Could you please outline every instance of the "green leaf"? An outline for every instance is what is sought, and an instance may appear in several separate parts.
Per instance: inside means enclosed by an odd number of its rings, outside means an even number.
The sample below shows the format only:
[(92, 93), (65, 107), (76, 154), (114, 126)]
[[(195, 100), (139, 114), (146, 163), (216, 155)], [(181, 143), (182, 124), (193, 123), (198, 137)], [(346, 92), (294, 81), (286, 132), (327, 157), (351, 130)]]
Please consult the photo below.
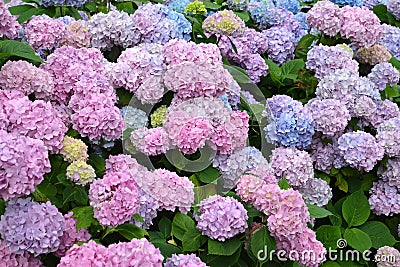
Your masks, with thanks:
[(287, 178), (285, 178), (281, 179), (278, 183), (278, 184), (280, 188), (280, 189), (285, 190), (289, 189), (291, 188), (289, 184), (286, 179)]
[(36, 55), (34, 50), (28, 45), (27, 44), (12, 40), (2, 40), (4, 41), (0, 41), (0, 57), (4, 56), (9, 57), (13, 56), (23, 58), (31, 61), (34, 63), (41, 63), (42, 59)]
[(23, 5), (13, 6), (8, 8), (11, 14), (14, 15), (18, 15), (23, 13), (31, 9), (36, 9), (36, 7), (32, 5), (25, 4)]
[(208, 265), (206, 266), (215, 267), (219, 267), (236, 266), (235, 263), (237, 263), (241, 254), (241, 249), (239, 249), (233, 255), (229, 256), (212, 255), (208, 253), (209, 254), (203, 254), (201, 257), (202, 261), (203, 261)]
[(300, 58), (301, 57), (306, 58), (306, 55), (310, 47), (314, 41), (317, 37), (311, 34), (307, 34), (303, 36), (298, 43), (295, 51), (296, 57)]
[(239, 11), (241, 12), (234, 11), (235, 14), (245, 22), (248, 22), (250, 19), (249, 13), (245, 11)]
[(224, 64), (223, 66), (232, 76), (238, 83), (251, 83), (251, 81), (246, 71), (241, 68)]
[(28, 20), (32, 17), (36, 15), (41, 15), (45, 13), (46, 11), (46, 9), (42, 7), (37, 7), (39, 8), (31, 9), (30, 9), (20, 14), (18, 18), (17, 17), (17, 21), (21, 24)]
[(133, 224), (126, 223), (121, 225), (114, 229), (124, 237), (129, 240), (131, 240), (134, 238), (138, 238), (138, 239), (142, 238), (146, 235), (148, 235), (147, 231)]
[(280, 68), (282, 73), (283, 79), (288, 78), (286, 79), (296, 80), (298, 76), (299, 71), (305, 67), (305, 64), (303, 60), (301, 59), (294, 59), (296, 60), (292, 60), (285, 63)]
[(77, 9), (73, 7), (67, 7), (66, 10), (66, 15), (70, 15), (71, 16), (77, 20), (81, 20), (82, 18), (82, 17), (79, 13)]
[(282, 82), (282, 72), (278, 65), (272, 61), (268, 59), (265, 59), (265, 61), (269, 68), (269, 74), (271, 78), (275, 85), (280, 86), (284, 85)]
[(134, 94), (122, 88), (118, 88), (116, 91), (118, 98), (119, 102), (124, 105), (128, 105), (130, 102)]
[(43, 182), (36, 187), (36, 191), (37, 190), (41, 193), (48, 197), (51, 196), (55, 196), (57, 193), (57, 188), (52, 184), (49, 181), (45, 180)]
[(216, 241), (217, 240), (208, 239), (208, 250), (209, 254), (213, 255), (217, 255), (228, 256), (232, 255), (240, 248), (242, 244), (240, 240), (234, 238), (230, 239), (229, 239), (224, 242)]
[(396, 69), (400, 71), (400, 61), (398, 60), (394, 57), (393, 57), (389, 60), (389, 64), (390, 62)]
[(195, 223), (192, 218), (191, 218), (187, 215), (181, 213), (177, 213), (174, 218), (172, 224), (172, 232), (173, 236), (174, 236), (180, 240), (182, 240), (184, 236), (185, 233), (190, 230), (196, 229), (195, 224)]
[(220, 9), (222, 6), (218, 4), (212, 2), (204, 1), (203, 3), (206, 8), (209, 9)]
[(171, 220), (166, 217), (164, 217), (159, 221), (158, 225), (160, 232), (164, 235), (165, 239), (166, 239), (171, 236), (172, 225)]
[(63, 200), (62, 205), (63, 207), (66, 203), (71, 202), (75, 200), (75, 194), (78, 192), (70, 185), (69, 185), (64, 189), (63, 194)]
[(341, 174), (338, 174), (336, 177), (337, 181), (336, 179), (335, 186), (336, 186), (341, 190), (346, 193), (348, 192), (348, 184), (346, 180), (345, 180)]
[(84, 187), (80, 186), (76, 186), (75, 190), (76, 192), (74, 196), (75, 201), (79, 204), (82, 205), (87, 205), (88, 203), (88, 195)]
[(317, 229), (316, 234), (317, 240), (321, 241), (326, 248), (329, 249), (329, 248), (333, 249), (337, 248), (337, 241), (342, 238), (341, 231), (340, 227), (338, 226), (323, 225)]
[(391, 98), (400, 97), (400, 85), (395, 85), (391, 86), (387, 86), (385, 90), (385, 93), (387, 98)]
[(209, 166), (209, 167), (201, 171), (196, 173), (196, 175), (202, 183), (212, 183), (216, 181), (219, 177), (220, 176), (220, 172), (216, 169), (211, 166)]
[(367, 234), (368, 234), (372, 242), (372, 246), (377, 249), (384, 246), (392, 246), (396, 243), (396, 239), (394, 238), (390, 232), (389, 228), (383, 223), (378, 221), (370, 221), (358, 228)]
[(320, 267), (341, 267), (341, 265), (335, 262), (329, 261), (330, 262), (326, 262)]
[(308, 210), (311, 218), (322, 218), (333, 215), (332, 213), (324, 208), (315, 205), (309, 204), (307, 203)]
[(347, 223), (348, 223), (349, 227), (362, 225), (366, 222), (370, 214), (370, 206), (367, 198), (361, 190), (354, 193), (347, 197), (345, 201), (343, 202), (342, 211), (343, 216)]
[(173, 245), (165, 243), (160, 243), (156, 242), (152, 244), (157, 248), (159, 248), (161, 253), (164, 257), (165, 258), (169, 258), (173, 255), (171, 254), (180, 254), (181, 252), (181, 250), (177, 247)]
[(150, 242), (155, 243), (166, 243), (166, 240), (164, 236), (161, 232), (155, 231), (157, 232), (148, 232)]
[(344, 233), (344, 238), (350, 246), (359, 251), (359, 252), (363, 252), (366, 250), (370, 249), (372, 245), (372, 242), (370, 238), (367, 234), (360, 230), (356, 228), (350, 228), (352, 229), (347, 229)]
[[(276, 243), (274, 238), (270, 236), (270, 234), (266, 226), (262, 226), (259, 230), (257, 230), (251, 238), (250, 241), (250, 246), (252, 254), (258, 259), (261, 257), (266, 256), (268, 257), (270, 255), (264, 255), (265, 250), (268, 251), (275, 250), (276, 246)], [(259, 251), (260, 253), (261, 250), (264, 254), (260, 255)], [(260, 261), (263, 262), (265, 261)]]
[(77, 218), (77, 226), (76, 224), (77, 229), (87, 228), (92, 224), (96, 225), (97, 224), (98, 224), (97, 220), (95, 220), (93, 216), (94, 216), (93, 207), (91, 206), (86, 206), (84, 207), (77, 207), (73, 209), (72, 208), (73, 216), (71, 217)]
[(202, 236), (200, 231), (196, 229), (194, 229), (189, 231), (188, 231), (185, 233), (182, 241), (183, 251), (189, 251), (189, 252), (193, 251), (197, 251), (207, 240), (208, 239), (204, 236)]
[(97, 154), (95, 153), (93, 153), (89, 155), (89, 158), (87, 163), (93, 166), (95, 170), (95, 172), (97, 176), (101, 176), (104, 173), (105, 169), (105, 159)]
[(6, 206), (6, 202), (2, 199), (0, 199), (0, 216), (4, 214)]

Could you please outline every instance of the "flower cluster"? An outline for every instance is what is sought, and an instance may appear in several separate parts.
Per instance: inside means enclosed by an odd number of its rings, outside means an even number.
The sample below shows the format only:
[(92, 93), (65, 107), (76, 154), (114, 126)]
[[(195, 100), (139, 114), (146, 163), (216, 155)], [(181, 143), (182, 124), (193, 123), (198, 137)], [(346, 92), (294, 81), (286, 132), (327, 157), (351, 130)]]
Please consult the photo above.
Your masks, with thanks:
[(74, 182), (79, 185), (85, 185), (93, 181), (96, 177), (96, 175), (93, 167), (85, 162), (85, 161), (80, 160), (76, 160), (69, 165), (66, 170), (66, 177), (70, 180)]
[(391, 216), (394, 214), (400, 214), (400, 192), (396, 187), (392, 186), (387, 182), (381, 180), (377, 182), (374, 182), (372, 187), (369, 191), (370, 195), (369, 202), (371, 209), (376, 215), (382, 215)]
[(170, 141), (167, 133), (164, 128), (160, 127), (149, 129), (144, 127), (133, 131), (130, 136), (130, 140), (133, 145), (141, 152), (147, 155), (153, 156), (161, 154), (167, 152), (171, 147), (171, 141)]
[(62, 46), (71, 46), (77, 48), (88, 47), (91, 45), (91, 41), (92, 35), (89, 31), (89, 28), (85, 22), (81, 20), (77, 21), (75, 21), (70, 24), (67, 26), (63, 37), (59, 45)]
[(139, 189), (134, 179), (129, 171), (121, 171), (117, 172), (109, 172), (101, 179), (95, 180), (90, 186), (89, 194), (90, 204), (94, 209), (94, 217), (99, 221), (101, 225), (110, 226), (117, 226), (127, 221), (129, 221), (132, 216), (139, 211)]
[(106, 14), (100, 13), (96, 14), (90, 18), (87, 24), (90, 32), (92, 36), (91, 43), (92, 46), (101, 50), (110, 50), (114, 46), (120, 46), (124, 48), (131, 47), (138, 43), (140, 39), (140, 34), (133, 20), (133, 16), (121, 11), (114, 10)]
[(63, 216), (54, 205), (49, 202), (39, 204), (28, 198), (24, 199), (20, 198), (8, 202), (4, 215), (1, 216), (0, 225), (0, 233), (3, 239), (12, 253), (21, 254), (28, 252), (35, 255), (44, 254), (57, 251), (61, 243), (61, 239), (65, 226), (65, 220)]
[(296, 45), (296, 36), (290, 31), (283, 27), (273, 27), (265, 31), (265, 36), (267, 39), (267, 50), (268, 58), (273, 61), (280, 65), (289, 60), (293, 59)]
[(245, 25), (244, 21), (239, 18), (233, 11), (229, 10), (222, 10), (224, 11), (219, 11), (209, 16), (204, 20), (203, 24), (203, 28), (204, 32), (208, 37), (214, 35), (219, 36), (223, 36), (223, 35), (227, 36), (236, 37), (241, 36), (245, 30)]
[[(192, 1), (194, 2), (190, 2), (185, 6), (184, 11), (186, 14), (195, 15), (199, 14), (204, 15), (206, 15), (207, 11), (206, 7), (204, 6), (203, 2), (199, 1)], [(183, 2), (181, 1), (175, 1), (178, 2)]]
[(62, 5), (69, 6), (80, 7), (84, 5), (88, 0), (41, 0), (39, 1), (40, 5), (41, 5), (45, 7), (56, 6), (64, 6)]
[(240, 202), (232, 197), (223, 197), (216, 194), (205, 199), (200, 202), (198, 211), (199, 215), (195, 215), (195, 218), (198, 222), (197, 227), (203, 234), (213, 239), (224, 241), (240, 233), (244, 233), (247, 228), (247, 218), (248, 220), (247, 212)]
[(267, 141), (277, 144), (290, 147), (297, 147), (301, 149), (305, 149), (311, 144), (311, 140), (315, 130), (315, 123), (311, 113), (307, 107), (303, 107), (301, 103), (285, 95), (276, 95), (267, 100), (267, 105), (266, 109), (262, 114), (269, 119), (270, 123), (265, 128)]
[(318, 178), (310, 178), (304, 186), (298, 189), (298, 190), (301, 194), (305, 202), (311, 204), (319, 206), (323, 206), (327, 205), (329, 201), (332, 197), (333, 196), (332, 191), (332, 189), (326, 181)]
[(60, 149), (60, 153), (65, 161), (71, 162), (79, 160), (86, 161), (88, 158), (88, 148), (87, 146), (82, 140), (74, 138), (69, 136), (65, 136), (63, 139), (63, 146), (61, 150)]
[(367, 64), (374, 65), (385, 62), (387, 62), (391, 59), (392, 55), (388, 52), (385, 46), (381, 45), (374, 45), (370, 47), (364, 47), (360, 48), (357, 52), (357, 58), (359, 62)]
[(140, 239), (134, 239), (129, 242), (123, 242), (116, 244), (111, 244), (108, 248), (96, 243), (92, 240), (82, 245), (83, 246), (74, 245), (67, 252), (65, 256), (61, 258), (61, 261), (58, 267), (68, 267), (80, 265), (83, 266), (106, 266), (111, 263), (114, 266), (148, 266), (161, 267), (162, 265), (163, 257), (160, 252), (160, 250), (144, 238)]
[(10, 13), (8, 9), (3, 1), (1, 1), (0, 4), (0, 38), (4, 38), (5, 37), (10, 39), (14, 39), (18, 36), (18, 32), (21, 28), (20, 24), (18, 23)]
[(152, 127), (157, 127), (162, 126), (166, 119), (167, 109), (168, 108), (164, 105), (162, 105), (153, 112), (150, 116), (151, 123)]
[(400, 41), (400, 28), (392, 26), (387, 24), (383, 24), (382, 26), (383, 32), (381, 38), (378, 43), (385, 46), (390, 54), (394, 57), (400, 60), (400, 46), (398, 45)]
[(143, 127), (147, 127), (148, 123), (147, 113), (140, 109), (135, 108), (131, 106), (125, 106), (121, 109), (121, 113), (125, 123), (127, 129), (138, 129)]
[(398, 83), (400, 79), (400, 74), (398, 70), (391, 64), (386, 62), (375, 65), (370, 72), (367, 77), (374, 83), (375, 83), (380, 91), (383, 91), (386, 87), (388, 85), (392, 86)]
[(389, 159), (386, 163), (385, 169), (380, 169), (378, 173), (384, 182), (389, 184), (390, 186), (397, 187), (398, 190), (400, 190), (400, 181), (398, 178), (400, 174), (400, 160), (399, 158), (395, 158), (393, 159)]
[(166, 259), (165, 267), (207, 267), (207, 265), (199, 258), (194, 254), (173, 254), (170, 258)]
[(370, 134), (362, 131), (358, 131), (354, 132), (350, 132), (342, 135), (338, 140), (338, 147), (341, 155), (350, 166), (355, 168), (359, 170), (371, 171), (378, 161), (383, 158), (384, 150), (381, 145), (377, 142), (376, 138)]
[(249, 6), (249, 0), (227, 0), (226, 2), (228, 6), (229, 9), (237, 11), (247, 11), (247, 10)]
[(341, 21), (339, 17), (340, 12), (341, 12), (339, 7), (333, 3), (327, 0), (323, 1), (318, 1), (311, 9), (307, 14), (306, 19), (307, 23), (312, 27), (317, 29), (324, 34), (332, 37), (339, 33), (340, 29)]
[(190, 4), (191, 3), (190, 0), (174, 0), (170, 1), (164, 1), (165, 4), (174, 11), (178, 12), (179, 13), (184, 13), (185, 11), (186, 6)]
[(388, 0), (387, 5), (387, 10), (398, 20), (400, 20), (400, 1), (398, 0)]
[(377, 263), (377, 267), (386, 267), (399, 266), (400, 264), (400, 252), (396, 249), (392, 247), (388, 246), (383, 246), (378, 249), (376, 254), (375, 257)]
[(378, 126), (376, 138), (378, 143), (384, 148), (385, 154), (391, 157), (400, 157), (400, 132), (397, 130), (400, 129), (400, 117), (396, 117), (390, 119), (383, 122)]
[(53, 92), (54, 86), (52, 78), (48, 72), (38, 68), (26, 61), (18, 60), (20, 61), (9, 61), (5, 63), (2, 67), (0, 71), (0, 88), (8, 90), (12, 90), (21, 91), (25, 95), (29, 95), (33, 93), (37, 99), (48, 99)]
[(400, 117), (400, 112), (399, 108), (397, 104), (387, 99), (383, 100), (385, 101), (377, 101), (376, 104), (376, 109), (370, 115), (366, 117), (367, 122), (375, 128), (378, 128), (380, 124), (387, 120), (392, 119), (390, 118)]
[(21, 255), (22, 254), (16, 254), (11, 252), (7, 245), (5, 241), (1, 240), (0, 241), (0, 256), (4, 265), (4, 266), (11, 267), (43, 267), (42, 263), (38, 257), (34, 257), (27, 252), (25, 252)]
[(76, 219), (72, 217), (73, 214), (74, 213), (70, 212), (64, 215), (65, 222), (65, 226), (63, 234), (60, 238), (60, 245), (58, 249), (55, 253), (57, 256), (61, 257), (65, 256), (66, 253), (68, 249), (78, 242), (85, 242), (89, 240), (91, 236), (88, 231), (87, 229), (81, 229), (77, 230), (77, 219)]
[(38, 16), (31, 18), (27, 24), (24, 28), (25, 35), (30, 45), (35, 49), (39, 49), (52, 50), (57, 47), (59, 43), (62, 39), (64, 33), (66, 29), (66, 24), (58, 20), (47, 17), (41, 16)]
[(157, 211), (161, 209), (160, 208), (161, 203), (143, 190), (139, 190), (139, 198), (140, 204), (138, 213), (142, 218), (144, 222), (135, 219), (131, 220), (131, 222), (140, 227), (144, 229), (148, 229), (153, 223), (153, 219), (157, 217)]
[(159, 4), (148, 3), (139, 7), (139, 9), (133, 14), (132, 19), (133, 23), (140, 34), (140, 43), (157, 43), (164, 44), (172, 39), (183, 39), (188, 41), (190, 38), (191, 28), (191, 24), (184, 16), (184, 15), (172, 10), (170, 7)]

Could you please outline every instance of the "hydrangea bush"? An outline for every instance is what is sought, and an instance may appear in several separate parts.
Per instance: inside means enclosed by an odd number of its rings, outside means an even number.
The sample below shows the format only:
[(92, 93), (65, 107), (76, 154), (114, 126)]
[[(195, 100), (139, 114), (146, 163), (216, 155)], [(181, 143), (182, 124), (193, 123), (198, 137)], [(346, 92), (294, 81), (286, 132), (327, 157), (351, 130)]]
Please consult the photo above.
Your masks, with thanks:
[(61, 0), (19, 1), (0, 0), (0, 267), (153, 267), (304, 266), (308, 267), (357, 266), (400, 266), (400, 82), (400, 2), (396, 0), (310, 0), (112, 1)]

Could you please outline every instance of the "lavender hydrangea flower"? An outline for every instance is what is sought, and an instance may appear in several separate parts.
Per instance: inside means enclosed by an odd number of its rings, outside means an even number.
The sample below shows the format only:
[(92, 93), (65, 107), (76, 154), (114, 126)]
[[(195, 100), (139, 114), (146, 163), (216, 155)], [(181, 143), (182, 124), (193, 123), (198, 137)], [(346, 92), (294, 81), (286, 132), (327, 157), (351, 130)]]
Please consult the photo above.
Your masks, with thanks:
[(357, 131), (344, 134), (338, 140), (339, 148), (341, 156), (343, 157), (350, 166), (355, 168), (359, 170), (364, 170), (368, 172), (372, 170), (376, 163), (383, 158), (384, 150), (381, 145), (377, 142), (376, 138), (370, 134), (362, 131)]
[(44, 179), (43, 175), (51, 170), (50, 162), (48, 156), (48, 152), (42, 141), (35, 139), (7, 132), (3, 130), (0, 130), (0, 171), (0, 197), (6, 200), (17, 197), (30, 194), (35, 191), (35, 186), (39, 185)]
[(375, 65), (370, 72), (367, 77), (374, 83), (375, 83), (380, 91), (383, 91), (386, 87), (388, 85), (392, 86), (398, 83), (400, 79), (400, 74), (398, 70), (391, 64), (386, 62)]
[(397, 190), (400, 191), (400, 181), (399, 177), (400, 173), (400, 158), (395, 158), (393, 159), (389, 159), (386, 163), (385, 169), (381, 168), (378, 170), (378, 174), (382, 179), (383, 181), (393, 187), (397, 187)]
[(127, 129), (136, 129), (144, 127), (147, 127), (148, 123), (148, 118), (146, 113), (142, 110), (135, 108), (131, 106), (124, 106), (121, 110), (122, 117), (124, 118), (124, 121)]
[(26, 251), (36, 256), (40, 254), (44, 254), (56, 251), (61, 243), (60, 239), (63, 234), (65, 224), (65, 220), (63, 216), (54, 205), (49, 202), (39, 204), (39, 203), (33, 201), (29, 198), (23, 199), (18, 199), (9, 201), (4, 214), (1, 216), (0, 225), (0, 233), (4, 241), (5, 241), (11, 252), (18, 254), (22, 254)]
[(391, 55), (399, 60), (400, 60), (400, 48), (399, 44), (400, 42), (400, 28), (386, 24), (382, 24), (382, 26), (383, 32), (381, 38), (378, 43), (385, 46)]
[(400, 132), (398, 131), (400, 128), (400, 117), (396, 117), (385, 121), (378, 126), (377, 133), (376, 137), (379, 144), (384, 148), (385, 152), (385, 154), (391, 157), (400, 157)]
[(294, 52), (296, 45), (296, 36), (290, 31), (283, 27), (276, 26), (262, 32), (266, 34), (267, 42), (267, 50), (268, 58), (276, 63), (280, 65), (289, 60), (294, 58)]
[(398, 105), (388, 99), (383, 100), (385, 101), (376, 101), (376, 108), (375, 110), (371, 115), (366, 117), (367, 122), (373, 126), (374, 128), (378, 128), (380, 124), (387, 120), (392, 119), (390, 118), (400, 117), (400, 111)]
[(138, 213), (142, 218), (144, 222), (134, 219), (131, 220), (131, 222), (140, 227), (144, 229), (148, 229), (153, 223), (152, 220), (157, 217), (157, 211), (161, 209), (160, 208), (161, 203), (141, 189), (139, 192), (139, 197), (140, 205)]
[(76, 224), (77, 226), (77, 220), (76, 218), (72, 218), (73, 213), (71, 212), (68, 213), (64, 215), (65, 221), (65, 228), (63, 234), (60, 238), (61, 243), (58, 249), (55, 253), (57, 256), (62, 257), (66, 254), (66, 251), (76, 243), (79, 242), (85, 242), (89, 240), (91, 236), (88, 230), (83, 228), (78, 230), (77, 229)]
[(375, 260), (377, 263), (377, 267), (391, 267), (400, 266), (400, 252), (396, 249), (393, 247), (387, 246), (383, 246), (378, 249), (376, 254), (375, 256)]
[(88, 27), (92, 37), (91, 43), (93, 47), (97, 48), (101, 50), (110, 50), (114, 46), (120, 46), (124, 48), (131, 47), (138, 43), (140, 39), (140, 34), (133, 20), (133, 15), (130, 15), (124, 12), (115, 10), (106, 14), (100, 13), (93, 15), (88, 22)]
[(14, 39), (18, 36), (18, 32), (21, 28), (21, 26), (14, 18), (11, 14), (8, 9), (5, 5), (4, 1), (1, 1), (0, 4), (0, 38), (4, 38), (5, 37), (10, 39)]
[(380, 215), (391, 216), (395, 214), (400, 214), (400, 193), (395, 186), (390, 186), (388, 182), (383, 182), (385, 181), (381, 180), (377, 182), (374, 182), (372, 187), (369, 191), (370, 195), (369, 202), (371, 209), (376, 215)]
[(400, 1), (398, 0), (388, 0), (387, 5), (387, 10), (398, 20), (400, 20)]
[(200, 230), (204, 234), (212, 239), (216, 239), (220, 241), (224, 241), (240, 233), (243, 233), (247, 228), (247, 218), (248, 220), (247, 212), (239, 201), (231, 197), (224, 197), (217, 195), (213, 195), (201, 201), (199, 205), (200, 207), (198, 211), (199, 215), (196, 215), (195, 218), (198, 222), (196, 228)]
[(172, 254), (171, 258), (166, 259), (165, 267), (207, 267), (207, 265), (199, 258), (194, 254), (186, 254), (188, 255), (182, 254)]
[(12, 253), (8, 247), (5, 241), (1, 240), (0, 241), (0, 256), (2, 260), (2, 264), (7, 267), (44, 267), (39, 257), (35, 257), (31, 255), (27, 252), (24, 252), (22, 255), (18, 254)]
[(298, 190), (301, 194), (305, 202), (311, 204), (319, 206), (323, 206), (327, 205), (329, 201), (332, 197), (332, 189), (326, 181), (318, 178), (312, 178), (307, 181), (306, 185), (299, 188), (298, 189)]
[(60, 6), (64, 5), (67, 6), (80, 7), (84, 5), (88, 0), (41, 0), (39, 1), (40, 5), (41, 5), (47, 8), (47, 7), (54, 6)]
[(287, 181), (291, 186), (296, 187), (301, 187), (305, 186), (308, 180), (313, 178), (314, 176), (313, 162), (311, 156), (307, 152), (291, 148), (277, 147), (273, 152), (271, 158), (271, 168), (273, 172), (278, 179), (282, 179), (285, 177)]

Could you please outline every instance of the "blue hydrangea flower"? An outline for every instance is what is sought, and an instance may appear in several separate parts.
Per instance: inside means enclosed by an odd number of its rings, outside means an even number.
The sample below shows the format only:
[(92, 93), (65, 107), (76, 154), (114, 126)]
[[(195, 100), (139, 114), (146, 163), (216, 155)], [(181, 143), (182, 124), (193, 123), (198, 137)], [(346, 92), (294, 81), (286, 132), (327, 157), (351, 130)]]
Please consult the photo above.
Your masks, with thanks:
[(298, 14), (296, 13), (300, 12), (300, 2), (297, 0), (274, 0), (274, 2), (275, 6), (284, 8), (285, 9), (293, 13), (294, 14)]
[(184, 9), (190, 2), (190, 0), (173, 0), (168, 3), (168, 7), (175, 11), (183, 14), (184, 13)]
[(340, 5), (346, 6), (347, 5), (352, 6), (356, 6), (360, 7), (363, 6), (364, 2), (363, 0), (332, 0), (333, 3)]

